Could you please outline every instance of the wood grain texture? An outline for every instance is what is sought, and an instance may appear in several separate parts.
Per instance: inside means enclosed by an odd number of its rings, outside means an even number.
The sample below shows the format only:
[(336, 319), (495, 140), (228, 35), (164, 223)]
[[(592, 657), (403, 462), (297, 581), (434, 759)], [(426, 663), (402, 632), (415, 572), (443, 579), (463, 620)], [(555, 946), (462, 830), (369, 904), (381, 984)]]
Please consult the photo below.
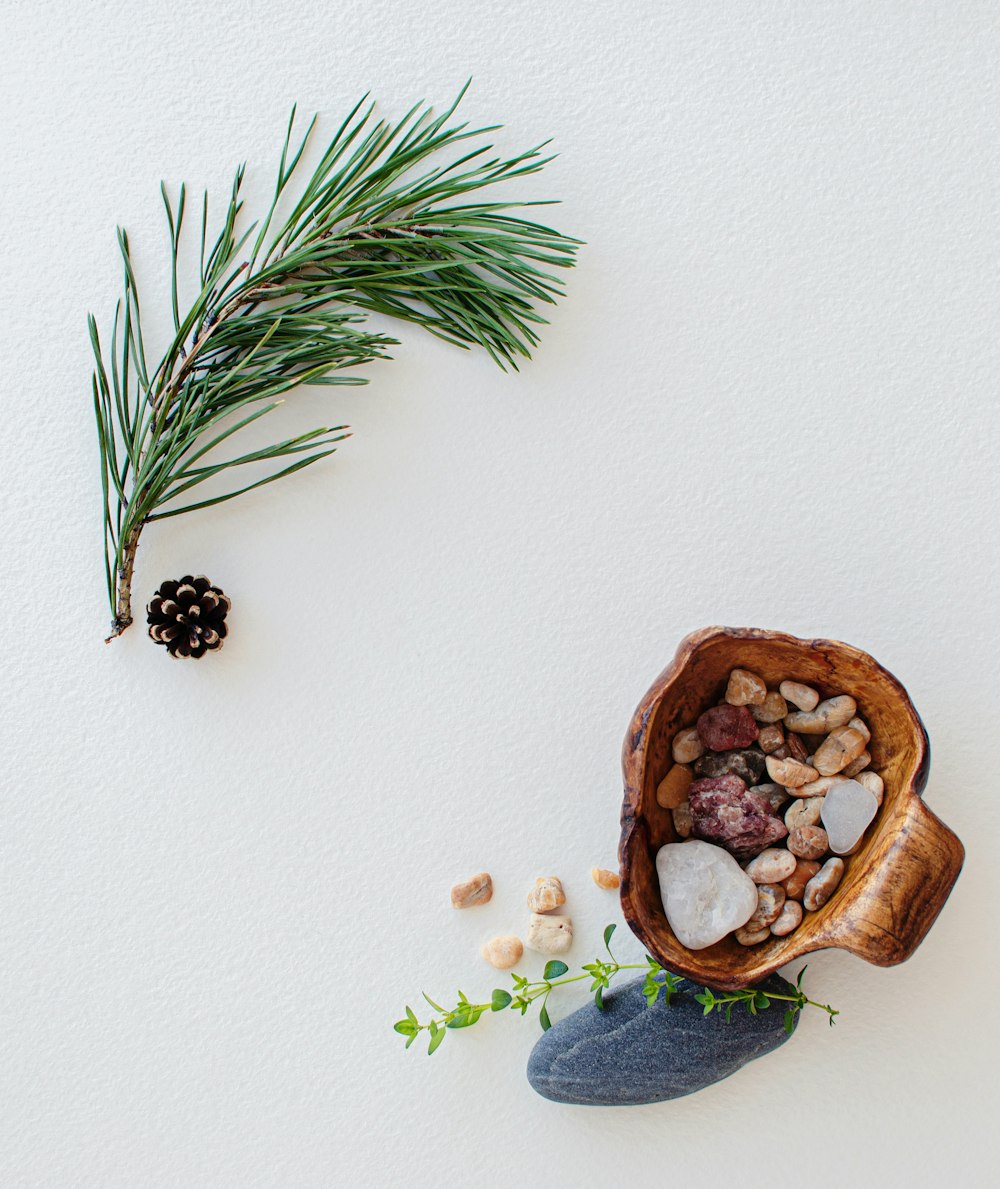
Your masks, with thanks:
[[(965, 851), (957, 836), (924, 805), (921, 795), (927, 780), (930, 754), (926, 730), (900, 682), (866, 653), (843, 643), (821, 639), (805, 640), (766, 630), (710, 627), (687, 636), (636, 709), (623, 746), (624, 795), (619, 852), (622, 879), (621, 900), (625, 919), (652, 955), (668, 968), (719, 990), (748, 986), (808, 952), (830, 947), (844, 948), (877, 965), (895, 965), (912, 955), (941, 910), (960, 872)], [(839, 889), (823, 909), (806, 915), (802, 925), (790, 935), (745, 949), (731, 937), (701, 951), (688, 950), (675, 939), (663, 911), (654, 860), (660, 846), (676, 840), (671, 813), (657, 804), (654, 791), (671, 764), (671, 742), (677, 731), (694, 723), (701, 711), (722, 697), (731, 668), (748, 668), (774, 687), (783, 679), (797, 680), (816, 688), (824, 698), (848, 692), (871, 729), (872, 766), (885, 780), (884, 803), (859, 852), (845, 859), (846, 871)]]

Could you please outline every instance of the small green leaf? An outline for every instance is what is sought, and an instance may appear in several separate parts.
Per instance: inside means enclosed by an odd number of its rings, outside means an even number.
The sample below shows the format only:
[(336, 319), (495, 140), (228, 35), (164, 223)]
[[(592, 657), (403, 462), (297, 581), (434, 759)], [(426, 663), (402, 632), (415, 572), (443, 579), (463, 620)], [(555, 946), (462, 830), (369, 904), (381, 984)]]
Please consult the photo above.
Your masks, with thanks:
[(495, 989), (492, 994), (491, 1007), (492, 1012), (499, 1011), (508, 1007), (512, 1001), (512, 996), (504, 990), (500, 989)]
[(769, 1008), (771, 1004), (770, 999), (762, 992), (758, 992), (755, 998), (755, 1003), (758, 1008), (765, 1009)]
[(795, 1011), (789, 1007), (784, 1014), (784, 1029), (788, 1035), (791, 1035), (794, 1029)]
[(418, 1020), (415, 1014), (411, 1008), (408, 1005), (405, 1010), (406, 1012), (407, 1019), (415, 1025), (418, 1025)]
[(616, 929), (616, 924), (613, 923), (608, 925), (604, 931), (603, 937), (605, 946), (609, 953), (611, 953), (609, 945), (610, 940)]
[(444, 1040), (446, 1033), (446, 1029), (442, 1028), (431, 1036), (428, 1048), (428, 1054), (432, 1054), (440, 1045)]
[(599, 986), (598, 987), (595, 994), (595, 1003), (599, 1010), (603, 1011), (605, 1008), (603, 997), (603, 987)]
[(434, 1002), (427, 994), (422, 992), (423, 997), (431, 1007), (440, 1012), (444, 1013), (446, 1010), (440, 1005)]
[(542, 1030), (546, 1031), (550, 1029), (552, 1025), (545, 1004), (543, 1003), (540, 1009), (539, 1020)]
[(405, 1036), (412, 1036), (416, 1034), (417, 1029), (416, 1025), (406, 1018), (397, 1022), (393, 1026), (395, 1031), (399, 1034)]
[(417, 1033), (414, 1033), (407, 1038), (404, 1048), (408, 1049), (416, 1039)]
[(545, 965), (543, 976), (546, 981), (560, 977), (568, 971), (568, 965), (558, 960), (551, 960)]

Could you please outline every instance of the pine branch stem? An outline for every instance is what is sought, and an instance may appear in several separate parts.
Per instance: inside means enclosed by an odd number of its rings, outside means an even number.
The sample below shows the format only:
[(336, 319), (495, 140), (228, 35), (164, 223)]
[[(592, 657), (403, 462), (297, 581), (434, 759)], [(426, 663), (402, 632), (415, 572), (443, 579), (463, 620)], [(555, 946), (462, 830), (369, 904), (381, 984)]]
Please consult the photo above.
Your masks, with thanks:
[(112, 624), (111, 632), (105, 641), (107, 643), (121, 635), (133, 622), (131, 611), (131, 586), (135, 560), (141, 528), (138, 524), (129, 533), (125, 540), (117, 570), (115, 615)]

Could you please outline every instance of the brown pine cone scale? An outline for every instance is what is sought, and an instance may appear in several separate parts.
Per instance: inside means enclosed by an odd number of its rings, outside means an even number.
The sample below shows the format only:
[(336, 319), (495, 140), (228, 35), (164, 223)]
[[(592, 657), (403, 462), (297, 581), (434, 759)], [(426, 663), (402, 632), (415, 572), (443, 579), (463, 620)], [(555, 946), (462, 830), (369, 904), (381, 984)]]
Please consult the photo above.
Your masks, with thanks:
[(172, 656), (195, 659), (221, 648), (228, 631), (225, 620), (231, 605), (229, 598), (205, 576), (186, 575), (180, 579), (164, 581), (147, 606), (148, 635), (157, 643), (166, 647)]

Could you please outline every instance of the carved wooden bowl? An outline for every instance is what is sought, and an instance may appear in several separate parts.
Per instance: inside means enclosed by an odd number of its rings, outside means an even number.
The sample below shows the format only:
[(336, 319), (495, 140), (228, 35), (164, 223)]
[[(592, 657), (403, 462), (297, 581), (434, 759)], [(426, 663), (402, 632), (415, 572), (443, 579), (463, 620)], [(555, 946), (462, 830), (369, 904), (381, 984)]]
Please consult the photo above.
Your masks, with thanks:
[[(620, 846), (621, 898), (625, 919), (655, 959), (670, 969), (715, 989), (731, 990), (751, 985), (788, 963), (818, 948), (840, 947), (882, 967), (901, 963), (914, 952), (940, 911), (960, 872), (965, 852), (956, 835), (926, 807), (921, 797), (929, 769), (929, 742), (923, 725), (900, 682), (867, 654), (846, 644), (822, 639), (805, 640), (767, 630), (710, 627), (687, 636), (637, 708), (623, 746), (624, 797)], [(785, 678), (811, 685), (825, 698), (842, 693), (850, 694), (870, 727), (872, 766), (885, 780), (884, 802), (858, 851), (847, 859), (842, 883), (825, 907), (806, 915), (794, 933), (750, 947), (742, 947), (732, 936), (698, 952), (686, 948), (674, 937), (663, 910), (655, 864), (659, 847), (677, 840), (670, 810), (658, 806), (654, 791), (672, 763), (671, 744), (676, 732), (695, 723), (701, 712), (721, 699), (731, 670), (738, 667), (757, 673), (773, 689)]]

